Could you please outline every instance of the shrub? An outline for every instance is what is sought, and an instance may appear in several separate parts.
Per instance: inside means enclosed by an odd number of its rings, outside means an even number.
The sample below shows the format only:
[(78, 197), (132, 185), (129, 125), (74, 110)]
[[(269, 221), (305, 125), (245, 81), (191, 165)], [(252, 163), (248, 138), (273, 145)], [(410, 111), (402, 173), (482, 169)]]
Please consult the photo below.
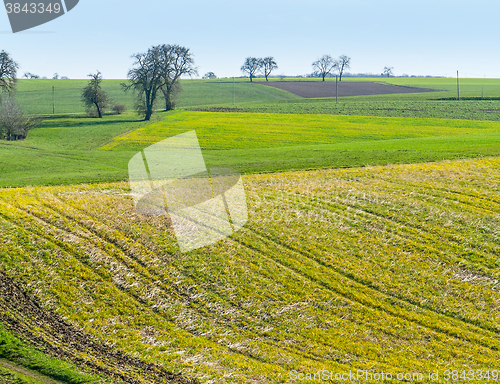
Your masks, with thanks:
[(117, 114), (122, 114), (126, 109), (125, 105), (119, 104), (117, 104), (112, 107), (112, 111), (116, 113)]
[(36, 117), (31, 117), (25, 116), (22, 110), (12, 98), (7, 97), (1, 100), (0, 111), (0, 138), (8, 140), (16, 140), (25, 139), (29, 130), (35, 127), (39, 124), (40, 119)]

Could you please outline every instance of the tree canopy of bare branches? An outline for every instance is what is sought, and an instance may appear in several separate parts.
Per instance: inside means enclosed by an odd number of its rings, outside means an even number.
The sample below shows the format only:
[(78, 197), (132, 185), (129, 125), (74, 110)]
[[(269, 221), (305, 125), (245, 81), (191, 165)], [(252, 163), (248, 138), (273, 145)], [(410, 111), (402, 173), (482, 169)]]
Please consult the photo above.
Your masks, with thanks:
[(15, 91), (17, 82), (17, 72), (19, 65), (12, 59), (8, 53), (3, 50), (0, 53), (0, 92), (5, 92), (10, 95)]
[(267, 82), (268, 80), (268, 76), (276, 69), (278, 69), (278, 65), (273, 57), (266, 57), (262, 59), (260, 59), (260, 65), (262, 72), (264, 75), (266, 79)]
[(346, 56), (347, 55), (343, 55), (339, 57), (339, 58), (336, 62), (335, 66), (339, 73), (339, 81), (343, 80), (342, 79), (343, 74), (345, 70), (350, 68), (350, 64), (351, 58)]
[(174, 98), (181, 90), (179, 82), (181, 76), (186, 75), (192, 76), (198, 74), (197, 70), (194, 66), (194, 59), (189, 49), (178, 45), (162, 45), (154, 48), (160, 50), (162, 58), (161, 64), (162, 66), (162, 75), (164, 84), (161, 88), (165, 101), (165, 110), (171, 110), (175, 108)]
[(313, 68), (317, 74), (321, 77), (323, 81), (325, 81), (325, 77), (329, 75), (336, 66), (336, 63), (334, 59), (329, 55), (323, 55), (323, 56), (314, 62), (312, 64)]
[(25, 139), (28, 131), (38, 125), (40, 121), (38, 118), (25, 116), (25, 114), (15, 101), (9, 95), (1, 100), (0, 109), (0, 139), (14, 140)]
[(82, 95), (82, 100), (86, 107), (89, 114), (94, 115), (95, 112), (99, 118), (102, 118), (102, 114), (109, 105), (109, 99), (106, 93), (101, 87), (102, 78), (101, 74), (98, 70), (97, 73), (88, 75), (91, 79), (88, 84), (84, 89)]
[(211, 71), (204, 74), (203, 79), (217, 79), (217, 77), (214, 72)]
[(140, 53), (132, 55), (135, 60), (133, 66), (128, 73), (129, 84), (124, 84), (125, 90), (132, 90), (136, 92), (137, 96), (137, 100), (136, 107), (139, 113), (144, 115), (145, 120), (150, 120), (159, 91), (165, 95), (166, 109), (172, 109), (173, 105), (171, 98), (179, 89), (178, 81), (182, 75), (187, 74), (192, 75), (197, 73), (197, 69), (193, 67), (194, 61), (192, 55), (187, 48), (176, 45), (167, 45), (152, 46), (146, 53)]
[(391, 67), (385, 66), (383, 71), (383, 75), (387, 75), (385, 76), (390, 77), (392, 74), (393, 76), (393, 67)]
[(244, 63), (241, 68), (240, 68), (242, 72), (248, 74), (249, 77), (251, 82), (252, 82), (255, 75), (260, 69), (261, 67), (261, 60), (257, 58), (253, 57), (247, 57)]

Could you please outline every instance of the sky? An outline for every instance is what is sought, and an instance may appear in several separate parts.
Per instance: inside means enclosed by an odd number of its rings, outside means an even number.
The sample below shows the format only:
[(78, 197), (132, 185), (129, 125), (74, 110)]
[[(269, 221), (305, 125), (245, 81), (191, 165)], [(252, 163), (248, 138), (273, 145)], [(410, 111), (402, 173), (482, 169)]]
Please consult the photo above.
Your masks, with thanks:
[(245, 57), (274, 57), (279, 67), (274, 74), (292, 76), (313, 73), (311, 63), (326, 53), (335, 58), (344, 54), (351, 57), (351, 73), (367, 73), (380, 74), (385, 66), (393, 66), (395, 75), (412, 75), (455, 76), (458, 69), (462, 77), (500, 78), (500, 0), (453, 1), (449, 0), (257, 0), (250, 1), (228, 0), (201, 1), (197, 0), (172, 1), (168, 0), (81, 0), (71, 12), (48, 23), (23, 32), (12, 34), (6, 11), (0, 10), (0, 50), (6, 50), (20, 66), (19, 75), (28, 72), (51, 78), (54, 73), (71, 78), (83, 78), (99, 69), (104, 78), (124, 79), (133, 63), (131, 54), (145, 52), (151, 45), (166, 44), (178, 44), (191, 49), (200, 77), (210, 70), (220, 77), (242, 76), (240, 69)]

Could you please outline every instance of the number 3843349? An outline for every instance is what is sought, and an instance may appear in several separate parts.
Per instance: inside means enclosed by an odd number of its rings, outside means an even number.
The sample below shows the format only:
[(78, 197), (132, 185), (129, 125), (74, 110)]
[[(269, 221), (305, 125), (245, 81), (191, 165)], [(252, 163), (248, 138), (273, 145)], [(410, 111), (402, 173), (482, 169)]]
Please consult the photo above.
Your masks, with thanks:
[(58, 3), (39, 3), (31, 2), (33, 3), (25, 2), (23, 3), (5, 3), (6, 8), (8, 13), (24, 13), (28, 14), (29, 13), (33, 14), (38, 13), (56, 13), (56, 14), (61, 12), (61, 5)]

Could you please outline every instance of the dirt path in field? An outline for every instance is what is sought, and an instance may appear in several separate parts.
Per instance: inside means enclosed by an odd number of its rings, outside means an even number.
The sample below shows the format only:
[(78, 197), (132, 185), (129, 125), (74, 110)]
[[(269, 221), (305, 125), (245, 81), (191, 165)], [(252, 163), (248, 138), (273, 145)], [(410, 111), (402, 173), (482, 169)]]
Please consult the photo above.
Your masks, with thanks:
[(14, 364), (6, 360), (0, 359), (0, 366), (1, 366), (11, 371), (13, 371), (32, 378), (46, 384), (65, 384), (59, 381), (56, 381), (40, 374), (29, 370), (23, 367)]
[[(390, 94), (412, 93), (433, 92), (441, 91), (435, 89), (408, 87), (372, 82), (348, 82), (344, 81), (338, 83), (338, 97), (353, 96), (364, 96)], [(287, 82), (274, 81), (270, 82), (259, 82), (258, 84), (269, 86), (287, 91), (304, 98), (316, 98), (335, 97), (336, 93), (336, 85), (335, 81), (328, 81), (324, 82), (318, 81), (293, 81)]]

